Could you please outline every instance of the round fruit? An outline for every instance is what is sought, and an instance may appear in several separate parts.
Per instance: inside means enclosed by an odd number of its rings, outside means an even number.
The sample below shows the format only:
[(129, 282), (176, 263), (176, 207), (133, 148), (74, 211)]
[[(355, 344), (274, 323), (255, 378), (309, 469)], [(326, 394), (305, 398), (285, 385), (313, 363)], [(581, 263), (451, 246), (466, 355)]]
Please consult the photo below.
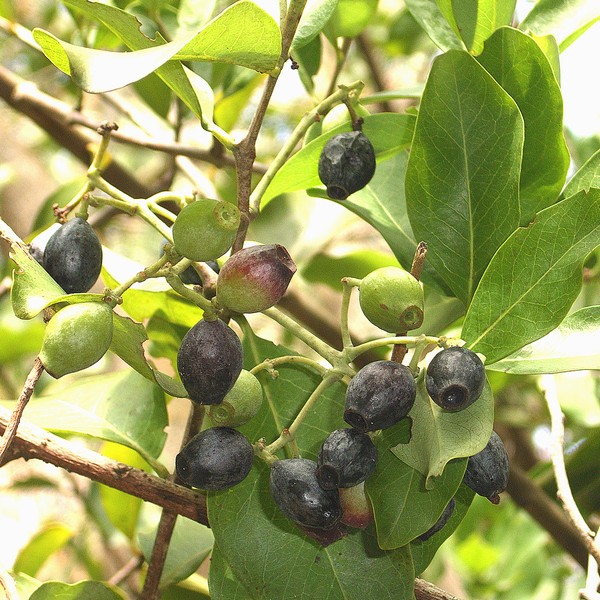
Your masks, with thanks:
[(420, 327), (423, 321), (424, 300), (423, 291), (419, 282), (409, 273), (397, 267), (385, 267), (373, 271), (362, 280), (359, 287), (359, 300), (362, 311), (370, 322), (382, 329), (392, 333), (408, 331)]
[(239, 483), (246, 478), (252, 467), (254, 452), (252, 446), (245, 436), (235, 429), (224, 427), (217, 427), (204, 430), (196, 435), (179, 453), (176, 458), (176, 472), (183, 482), (199, 489), (217, 491), (229, 488)]
[(40, 354), (40, 359), (47, 372), (55, 378), (59, 378), (66, 374), (82, 370), (94, 364), (101, 359), (109, 348), (112, 340), (113, 330), (113, 317), (111, 307), (103, 302), (86, 302), (66, 306), (53, 315), (46, 327)]
[(338, 522), (342, 514), (338, 490), (325, 490), (321, 488), (316, 477), (315, 472), (317, 466), (315, 462), (307, 459), (296, 458), (278, 460), (271, 466), (270, 483), (270, 491), (275, 502), (282, 512), (291, 520), (303, 526), (321, 529), (330, 529)]
[(365, 491), (365, 484), (363, 482), (353, 487), (339, 489), (340, 501), (343, 512), (341, 522), (351, 527), (365, 529), (374, 519), (371, 503)]
[(368, 435), (354, 429), (340, 429), (332, 432), (324, 442), (321, 447), (318, 455), (316, 475), (320, 485), (324, 489), (346, 488), (354, 486), (366, 480), (373, 472), (377, 464), (377, 449)]
[(240, 214), (238, 208), (232, 203), (203, 198), (187, 205), (182, 210), (177, 217), (172, 229), (175, 249), (183, 256), (194, 261), (210, 261), (222, 256), (232, 246), (240, 221)]
[(494, 504), (498, 504), (500, 500), (499, 495), (508, 486), (509, 468), (509, 463), (507, 454), (501, 438), (493, 431), (491, 437), (484, 449), (477, 454), (469, 458), (464, 478), (464, 483), (478, 494), (489, 499)]
[(350, 131), (333, 136), (325, 145), (319, 158), (318, 169), (319, 178), (326, 187), (328, 196), (336, 200), (344, 200), (351, 194), (365, 187), (374, 175), (375, 169), (375, 152), (373, 146), (367, 136), (362, 131)]
[(344, 420), (354, 428), (363, 432), (387, 428), (397, 423), (409, 413), (414, 403), (416, 395), (416, 385), (412, 374), (409, 368), (396, 362), (381, 360), (369, 364), (362, 368), (351, 380), (346, 393), (345, 404)]
[(177, 355), (177, 368), (183, 384), (188, 393), (191, 400), (200, 404), (217, 404), (223, 401), (224, 397), (233, 387), (242, 369), (243, 359), (243, 354), (241, 342), (235, 332), (221, 320), (207, 321), (202, 319), (187, 332), (183, 339)]
[(454, 412), (465, 409), (478, 399), (482, 393), (485, 381), (485, 370), (481, 359), (472, 351), (464, 347), (452, 346), (441, 351), (433, 357), (427, 369), (426, 376), (426, 385), (427, 391), (432, 400), (442, 408), (449, 411)]
[(208, 418), (211, 423), (217, 426), (237, 427), (247, 422), (255, 416), (262, 406), (263, 400), (263, 392), (261, 384), (253, 374), (243, 369), (232, 388), (226, 395), (223, 402), (211, 406), (208, 411)]
[(442, 529), (448, 521), (454, 512), (456, 503), (454, 498), (452, 498), (442, 513), (442, 514), (436, 523), (427, 531), (417, 538), (421, 541), (426, 541), (436, 533)]
[(235, 313), (251, 313), (263, 311), (277, 303), (285, 293), (292, 277), (296, 271), (296, 266), (285, 247), (277, 245), (258, 245), (245, 248), (232, 255), (221, 268), (216, 285), (216, 299), (218, 304)]
[(98, 278), (102, 265), (102, 247), (98, 237), (89, 223), (83, 219), (76, 217), (60, 227), (49, 239), (44, 250), (43, 261), (44, 268), (67, 293), (83, 293), (89, 291)]

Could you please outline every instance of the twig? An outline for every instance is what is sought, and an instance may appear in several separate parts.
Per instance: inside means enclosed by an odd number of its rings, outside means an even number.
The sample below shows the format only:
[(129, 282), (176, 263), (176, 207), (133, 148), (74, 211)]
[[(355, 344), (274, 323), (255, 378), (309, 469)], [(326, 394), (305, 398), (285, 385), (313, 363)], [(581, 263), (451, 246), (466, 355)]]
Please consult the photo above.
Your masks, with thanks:
[[(427, 244), (422, 241), (418, 243), (413, 259), (410, 272), (418, 281), (421, 276), (427, 253)], [(408, 350), (407, 346), (401, 345), (395, 345), (392, 351), (391, 360), (397, 362), (401, 363), (406, 355)], [(398, 337), (407, 335), (407, 331), (397, 332)]]
[[(91, 450), (77, 446), (23, 420), (20, 425), (12, 445), (10, 454), (12, 458), (22, 457), (26, 459), (35, 458), (67, 470), (162, 507), (203, 524), (207, 524), (206, 500), (204, 495), (160, 478), (120, 462), (109, 459)], [(5, 430), (10, 419), (11, 412), (0, 405), (0, 433)]]
[[(169, 546), (177, 518), (177, 513), (166, 510), (163, 510), (157, 531), (146, 577), (143, 589), (140, 596), (140, 600), (158, 600), (159, 596), (160, 581), (166, 559)], [(204, 408), (203, 406), (192, 403), (190, 413), (181, 445), (181, 447), (185, 446), (198, 430), (204, 416)], [(176, 484), (180, 482), (176, 474), (171, 477)]]
[(459, 598), (447, 592), (424, 580), (416, 578), (415, 581), (415, 587), (414, 591), (416, 600), (459, 600)]
[(130, 558), (123, 566), (114, 573), (108, 581), (109, 584), (117, 586), (121, 584), (125, 580), (129, 577), (137, 570), (140, 568), (144, 561), (143, 555), (135, 555)]
[[(580, 590), (580, 597), (584, 600), (600, 600), (600, 571), (597, 564), (592, 555), (589, 555), (586, 581), (586, 585), (584, 589)], [(600, 529), (596, 533), (596, 540), (600, 534)]]
[(27, 377), (20, 395), (17, 401), (17, 404), (12, 413), (0, 442), (0, 465), (2, 465), (12, 442), (16, 435), (17, 431), (23, 412), (33, 393), (36, 384), (44, 370), (45, 369), (38, 355), (35, 359), (31, 370)]
[(19, 595), (14, 581), (10, 574), (0, 565), (0, 587), (4, 592), (6, 600), (19, 600)]
[(588, 551), (594, 558), (600, 568), (600, 548), (594, 541), (594, 533), (590, 528), (581, 514), (573, 496), (568, 479), (564, 458), (564, 416), (561, 410), (554, 379), (552, 375), (544, 375), (541, 379), (541, 384), (550, 414), (552, 439), (551, 448), (551, 458), (557, 486), (557, 497), (561, 502), (568, 518), (577, 530)]

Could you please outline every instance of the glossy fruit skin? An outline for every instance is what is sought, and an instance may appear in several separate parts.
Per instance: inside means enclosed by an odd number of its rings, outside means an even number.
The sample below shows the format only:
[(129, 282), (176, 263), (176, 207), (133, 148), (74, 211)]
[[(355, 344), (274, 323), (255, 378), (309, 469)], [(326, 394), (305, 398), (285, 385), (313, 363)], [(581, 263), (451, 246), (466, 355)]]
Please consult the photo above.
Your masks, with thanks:
[(344, 200), (353, 193), (365, 187), (372, 178), (375, 172), (375, 152), (373, 146), (367, 136), (360, 131), (352, 131), (335, 135), (326, 143), (319, 158), (318, 169), (319, 178), (326, 187), (328, 196), (336, 200)]
[(83, 219), (75, 217), (60, 227), (50, 238), (45, 246), (43, 258), (43, 265), (46, 270), (67, 293), (83, 293), (89, 291), (97, 280), (102, 266), (102, 247), (98, 237), (89, 223)]
[(224, 397), (233, 387), (242, 369), (243, 361), (243, 354), (241, 342), (235, 332), (221, 320), (207, 321), (202, 319), (187, 332), (183, 339), (177, 355), (177, 368), (183, 384), (193, 402), (200, 404), (217, 404), (223, 401)]
[(113, 316), (111, 307), (103, 302), (86, 302), (66, 306), (53, 315), (46, 327), (41, 350), (39, 356), (47, 372), (55, 378), (59, 378), (64, 375), (82, 370), (94, 364), (104, 356), (111, 344), (113, 332)]
[(313, 460), (299, 458), (278, 460), (271, 466), (270, 483), (270, 491), (275, 502), (282, 512), (291, 520), (303, 526), (321, 529), (329, 529), (335, 526), (342, 516), (342, 512), (338, 490), (324, 490), (319, 484), (315, 474), (317, 466)]
[(464, 478), (464, 483), (478, 494), (489, 499), (494, 505), (500, 502), (499, 494), (505, 490), (508, 484), (509, 470), (509, 460), (503, 442), (496, 432), (493, 432), (484, 450), (469, 458)]
[(239, 427), (252, 419), (259, 411), (263, 403), (263, 392), (261, 384), (255, 376), (248, 371), (242, 369), (240, 374), (232, 388), (226, 395), (223, 401), (219, 404), (211, 405), (208, 411), (207, 418), (212, 425), (216, 426)]
[(176, 473), (187, 484), (200, 489), (215, 491), (227, 489), (239, 483), (245, 479), (251, 470), (254, 454), (253, 447), (244, 435), (234, 429), (226, 427), (217, 427), (207, 429), (197, 434), (179, 453), (176, 458)]
[(361, 282), (359, 288), (359, 300), (362, 311), (370, 322), (387, 332), (394, 333), (413, 330), (421, 326), (423, 322), (424, 310), (424, 296), (420, 283), (409, 273), (397, 267), (390, 266), (377, 269), (365, 277)]
[(351, 426), (359, 431), (365, 432), (388, 428), (397, 423), (409, 413), (414, 403), (416, 395), (416, 387), (414, 378), (409, 368), (396, 362), (381, 360), (366, 365), (351, 380), (346, 393), (344, 419)]
[(416, 538), (421, 541), (425, 541), (427, 540), (444, 527), (454, 512), (456, 503), (453, 497), (445, 508), (442, 514), (438, 520), (430, 529)]
[(274, 305), (282, 298), (297, 268), (285, 247), (277, 244), (252, 246), (242, 249), (229, 258), (221, 268), (216, 285), (216, 299), (218, 304), (235, 313), (253, 313), (262, 311)]
[(331, 489), (352, 487), (366, 480), (375, 470), (377, 463), (378, 452), (370, 437), (366, 434), (351, 428), (334, 430), (322, 444), (318, 455), (316, 476), (321, 487), (327, 490)]
[(483, 390), (485, 382), (485, 369), (481, 360), (475, 353), (464, 347), (452, 346), (441, 351), (433, 357), (427, 369), (426, 376), (426, 385), (427, 391), (432, 400), (442, 408), (451, 412), (455, 412), (465, 409), (479, 398)]
[(240, 221), (240, 214), (237, 207), (232, 203), (203, 198), (185, 206), (177, 217), (172, 229), (175, 250), (183, 256), (191, 260), (204, 262), (217, 259), (229, 250), (235, 237)]

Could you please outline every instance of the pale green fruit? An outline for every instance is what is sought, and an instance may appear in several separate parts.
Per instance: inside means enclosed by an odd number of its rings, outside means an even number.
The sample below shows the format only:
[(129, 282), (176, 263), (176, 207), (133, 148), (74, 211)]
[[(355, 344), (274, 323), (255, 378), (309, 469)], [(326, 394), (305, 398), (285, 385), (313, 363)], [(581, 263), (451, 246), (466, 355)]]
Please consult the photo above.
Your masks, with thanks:
[(423, 319), (424, 302), (423, 291), (419, 282), (409, 273), (397, 267), (386, 267), (374, 270), (362, 280), (359, 287), (360, 294), (359, 298), (362, 311), (369, 321), (378, 327), (388, 332), (394, 333), (413, 330), (421, 326)]
[(253, 374), (246, 370), (242, 370), (232, 389), (227, 394), (222, 403), (211, 405), (208, 411), (208, 418), (213, 426), (218, 426), (237, 427), (247, 422), (256, 415), (260, 409), (263, 402), (263, 393), (261, 384)]
[(215, 260), (227, 252), (233, 243), (240, 221), (240, 213), (237, 207), (232, 203), (203, 198), (185, 206), (177, 217), (172, 229), (175, 249), (183, 256), (191, 260), (204, 262)]
[(101, 359), (109, 348), (112, 340), (113, 330), (113, 316), (111, 307), (103, 302), (87, 302), (76, 304), (71, 304), (58, 311), (47, 324), (39, 357), (47, 372), (55, 378), (59, 378), (66, 374), (82, 370), (94, 364)]

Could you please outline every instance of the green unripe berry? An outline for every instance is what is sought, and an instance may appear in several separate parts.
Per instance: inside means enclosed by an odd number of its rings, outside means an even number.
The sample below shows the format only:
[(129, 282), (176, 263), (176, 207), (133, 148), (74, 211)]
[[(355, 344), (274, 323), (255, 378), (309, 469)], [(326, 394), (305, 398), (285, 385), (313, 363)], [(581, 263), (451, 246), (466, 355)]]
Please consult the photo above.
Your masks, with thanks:
[(263, 401), (263, 392), (261, 384), (253, 374), (246, 370), (242, 370), (232, 389), (227, 394), (222, 403), (211, 405), (208, 411), (208, 419), (212, 425), (217, 426), (237, 427), (242, 425), (254, 417), (260, 409)]
[(178, 253), (191, 260), (204, 262), (214, 260), (221, 256), (230, 249), (236, 234), (240, 221), (240, 214), (238, 208), (232, 203), (203, 198), (185, 206), (178, 216), (173, 226), (174, 247)]
[(423, 321), (424, 301), (423, 291), (418, 281), (409, 273), (397, 267), (385, 267), (373, 271), (362, 280), (359, 287), (360, 294), (359, 298), (361, 309), (369, 321), (385, 331), (393, 333), (412, 330), (420, 327)]
[(55, 314), (47, 324), (39, 357), (47, 372), (55, 378), (59, 378), (66, 374), (79, 371), (89, 367), (101, 359), (109, 348), (112, 340), (113, 330), (113, 316), (111, 307), (103, 302), (86, 302), (66, 306)]

